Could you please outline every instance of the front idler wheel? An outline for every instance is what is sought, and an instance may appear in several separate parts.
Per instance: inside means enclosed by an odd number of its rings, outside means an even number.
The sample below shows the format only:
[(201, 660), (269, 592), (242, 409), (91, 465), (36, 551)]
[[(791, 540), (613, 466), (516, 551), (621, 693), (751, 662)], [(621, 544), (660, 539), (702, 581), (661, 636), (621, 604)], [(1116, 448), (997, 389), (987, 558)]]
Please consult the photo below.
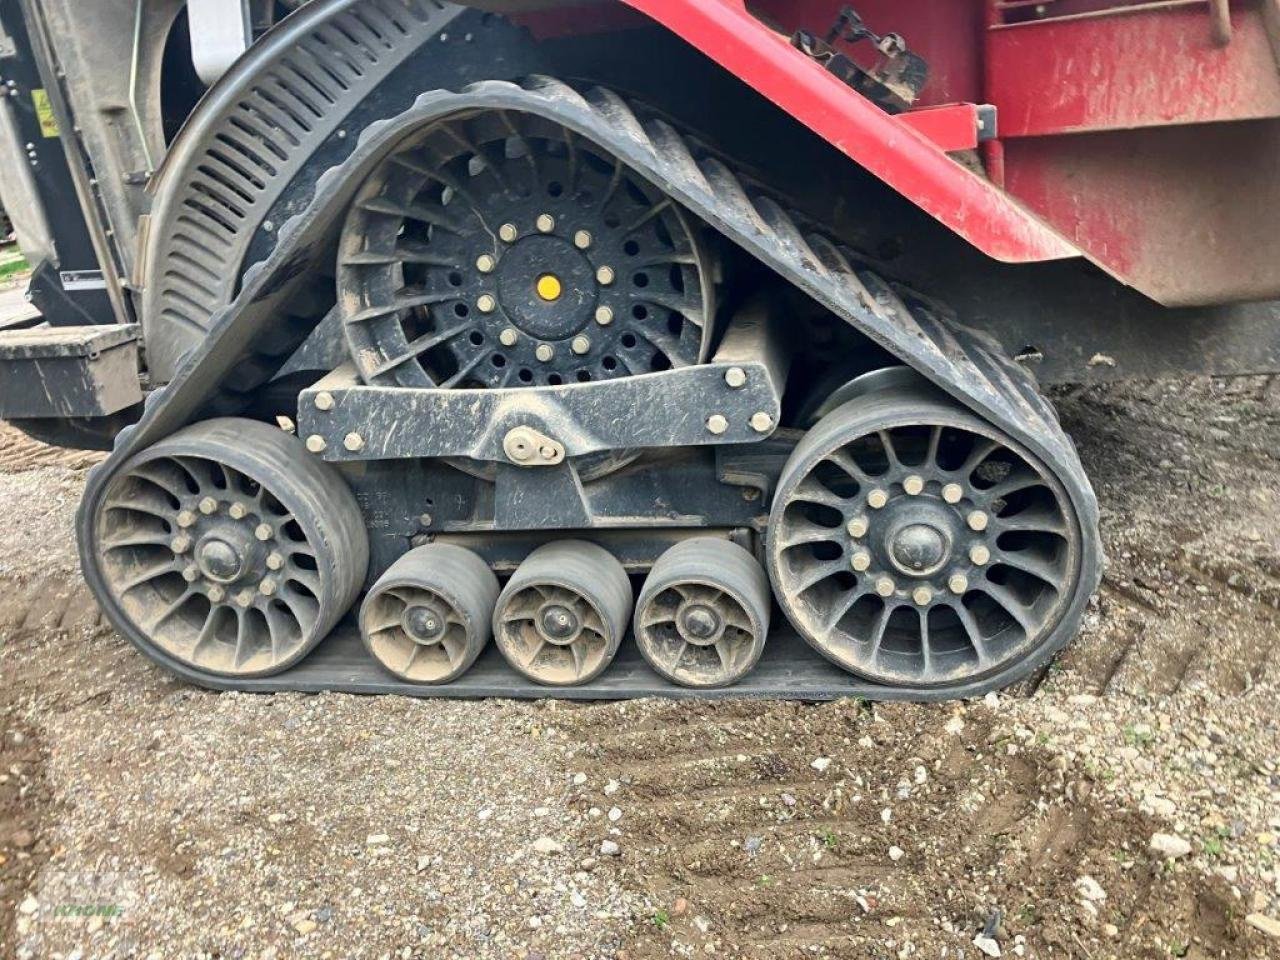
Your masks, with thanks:
[(570, 686), (586, 683), (599, 675), (614, 659), (634, 600), (629, 580), (620, 562), (602, 547), (583, 541), (560, 541), (539, 547), (521, 564), (499, 597), (493, 620), (494, 637), (501, 652), (511, 666), (532, 681), (551, 686)]
[(681, 686), (710, 688), (733, 685), (755, 667), (764, 648), (770, 620), (770, 596), (768, 578), (758, 562), (743, 548), (727, 540), (701, 537), (682, 542), (666, 551), (653, 567), (638, 600), (632, 627), (639, 649), (650, 666), (663, 677)]

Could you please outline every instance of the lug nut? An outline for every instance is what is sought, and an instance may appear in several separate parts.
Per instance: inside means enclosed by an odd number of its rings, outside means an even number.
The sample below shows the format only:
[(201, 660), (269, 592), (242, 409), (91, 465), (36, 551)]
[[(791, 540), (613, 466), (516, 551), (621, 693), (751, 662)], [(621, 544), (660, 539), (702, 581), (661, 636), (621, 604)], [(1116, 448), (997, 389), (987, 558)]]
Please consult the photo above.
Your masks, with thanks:
[(706, 426), (709, 432), (715, 435), (722, 435), (728, 430), (728, 421), (722, 414), (713, 414), (706, 420)]
[(989, 517), (985, 512), (976, 510), (968, 514), (967, 523), (971, 530), (977, 532), (981, 532), (986, 530), (989, 524)]
[(585, 250), (591, 247), (593, 240), (591, 233), (585, 230), (579, 230), (574, 235), (574, 243), (577, 248), (581, 250)]
[(554, 357), (554, 349), (549, 345), (544, 343), (539, 345), (535, 351), (535, 355), (538, 360), (543, 363), (550, 362)]
[(725, 373), (724, 378), (727, 385), (732, 388), (737, 389), (742, 387), (746, 384), (747, 376), (745, 370), (739, 367), (731, 367)]
[(508, 327), (502, 330), (499, 335), (499, 340), (502, 345), (508, 347), (514, 346), (518, 341), (518, 332), (513, 328)]
[(869, 492), (867, 496), (867, 503), (873, 509), (882, 509), (888, 504), (888, 495), (884, 490), (877, 488)]
[(189, 583), (194, 583), (200, 578), (200, 570), (194, 563), (184, 568), (182, 575), (185, 581)]
[(913, 591), (912, 596), (914, 602), (919, 606), (927, 606), (933, 601), (933, 594), (931, 589), (925, 586), (919, 586)]
[(855, 517), (848, 522), (847, 529), (849, 535), (855, 538), (860, 538), (866, 535), (869, 529), (869, 525), (868, 520), (864, 517)]
[(477, 269), (482, 273), (491, 273), (496, 267), (496, 260), (492, 255), (484, 254), (478, 257), (475, 263)]
[(948, 483), (942, 489), (942, 496), (945, 502), (952, 504), (958, 503), (963, 497), (963, 488), (958, 483)]
[(225, 592), (222, 587), (215, 585), (207, 589), (207, 596), (210, 601), (214, 603), (221, 603), (225, 598)]
[(496, 300), (492, 295), (484, 294), (477, 299), (477, 307), (483, 313), (490, 313), (494, 311), (496, 307)]
[(884, 598), (888, 598), (894, 594), (896, 590), (896, 585), (893, 580), (887, 577), (881, 577), (876, 582), (876, 591), (878, 595)]
[(180, 534), (172, 539), (170, 543), (170, 547), (175, 554), (182, 554), (188, 551), (192, 545), (192, 541), (191, 537), (185, 534)]
[(858, 551), (852, 555), (850, 560), (851, 566), (855, 571), (864, 572), (871, 566), (871, 555), (866, 551)]
[(265, 542), (271, 539), (273, 535), (273, 529), (268, 523), (261, 523), (255, 528), (254, 533), (256, 539), (262, 542)]
[(616, 274), (612, 267), (606, 265), (599, 268), (596, 274), (597, 281), (602, 285), (607, 286), (613, 284), (616, 278)]
[(314, 396), (313, 403), (317, 410), (324, 411), (329, 411), (333, 409), (335, 402), (332, 394), (326, 391), (321, 391)]
[(318, 454), (324, 451), (327, 446), (325, 439), (319, 435), (311, 435), (306, 438), (305, 444), (308, 451), (314, 454)]
[(218, 508), (218, 501), (211, 497), (206, 497), (201, 499), (198, 506), (201, 513), (205, 515), (211, 515), (217, 512)]
[(602, 326), (607, 326), (613, 322), (614, 314), (612, 308), (605, 306), (599, 306), (595, 312), (595, 319), (598, 324)]
[(247, 608), (252, 605), (254, 598), (254, 593), (247, 589), (239, 592), (235, 597), (235, 601), (241, 608)]
[(278, 588), (276, 581), (270, 577), (265, 577), (259, 584), (258, 588), (260, 593), (265, 596), (271, 596), (275, 594)]
[(919, 475), (910, 475), (903, 480), (903, 487), (906, 493), (911, 496), (917, 496), (921, 494), (925, 487), (925, 481)]
[(194, 525), (197, 521), (197, 517), (195, 513), (189, 510), (181, 510), (176, 517), (176, 521), (179, 527), (184, 528), (188, 528)]
[(232, 519), (241, 520), (247, 515), (248, 511), (247, 507), (243, 503), (237, 502), (233, 502), (230, 506), (228, 512)]
[(969, 556), (972, 563), (978, 566), (985, 566), (990, 560), (990, 550), (984, 545), (979, 544), (972, 547), (969, 552)]
[(545, 213), (538, 216), (535, 224), (538, 231), (542, 233), (551, 233), (555, 228), (556, 223), (554, 217)]
[(590, 340), (584, 336), (576, 336), (571, 343), (571, 348), (573, 353), (579, 355), (586, 354), (590, 349)]
[(273, 551), (267, 557), (265, 561), (267, 568), (273, 571), (278, 571), (283, 568), (285, 561), (284, 557), (280, 552)]
[(499, 235), (502, 240), (507, 243), (512, 243), (518, 238), (519, 234), (518, 228), (513, 223), (505, 223), (499, 229)]
[(364, 448), (365, 444), (363, 437), (359, 433), (351, 432), (346, 435), (343, 442), (346, 450), (350, 452), (357, 452)]
[(774, 423), (773, 418), (766, 412), (760, 411), (752, 415), (749, 422), (753, 430), (762, 434), (769, 432), (772, 428)]
[(962, 595), (967, 592), (969, 586), (967, 577), (961, 574), (955, 574), (948, 579), (948, 586), (952, 593), (958, 595)]

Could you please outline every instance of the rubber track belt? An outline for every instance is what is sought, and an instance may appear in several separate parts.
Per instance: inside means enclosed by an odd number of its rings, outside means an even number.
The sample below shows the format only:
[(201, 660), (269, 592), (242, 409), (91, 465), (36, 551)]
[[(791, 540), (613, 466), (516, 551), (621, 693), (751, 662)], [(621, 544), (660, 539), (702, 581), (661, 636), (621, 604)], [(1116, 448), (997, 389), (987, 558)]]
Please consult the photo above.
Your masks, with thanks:
[[(457, 681), (453, 689), (409, 686), (392, 680), (368, 658), (361, 664), (339, 631), (298, 667), (262, 680), (226, 679), (195, 672), (150, 646), (130, 625), (107, 594), (90, 551), (92, 526), (107, 480), (128, 458), (194, 419), (257, 337), (266, 333), (294, 283), (315, 265), (356, 187), (410, 132), (460, 113), (500, 109), (533, 114), (560, 124), (607, 149), (720, 232), (973, 411), (1013, 437), (1057, 475), (1068, 494), (1083, 533), (1076, 593), (1064, 612), (1063, 623), (1074, 624), (1101, 578), (1097, 501), (1073, 445), (1030, 376), (982, 335), (943, 318), (943, 309), (921, 297), (893, 287), (857, 264), (854, 254), (785, 209), (776, 199), (753, 191), (720, 158), (687, 139), (662, 120), (642, 120), (619, 95), (598, 87), (583, 93), (552, 78), (532, 77), (519, 84), (491, 81), (425, 93), (404, 113), (368, 127), (350, 158), (321, 176), (313, 202), (283, 227), (273, 255), (248, 270), (239, 296), (212, 321), (210, 335), (166, 388), (151, 395), (140, 423), (121, 434), (114, 453), (92, 473), (77, 518), (82, 568), (112, 622), (146, 654), (190, 681), (216, 688), (251, 690), (326, 689), (423, 695), (612, 698), (658, 694), (693, 695), (636, 672), (634, 682), (610, 682), (618, 664), (591, 685), (553, 692), (498, 669), (484, 682)], [(788, 695), (812, 700), (847, 695), (881, 698), (937, 699), (981, 694), (994, 685), (992, 681), (932, 691), (906, 690), (872, 684), (791, 658), (766, 671), (765, 664), (722, 695)], [(1042, 665), (1069, 637), (1060, 637), (1015, 671), (1020, 677)], [(817, 671), (817, 680), (801, 682), (805, 670)]]

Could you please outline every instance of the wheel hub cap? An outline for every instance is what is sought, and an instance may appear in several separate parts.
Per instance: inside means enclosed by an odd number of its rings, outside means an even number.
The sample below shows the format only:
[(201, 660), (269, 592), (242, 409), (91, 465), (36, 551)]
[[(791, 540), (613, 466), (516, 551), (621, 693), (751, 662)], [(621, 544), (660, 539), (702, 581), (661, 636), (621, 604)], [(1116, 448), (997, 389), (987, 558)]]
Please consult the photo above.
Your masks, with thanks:
[(573, 611), (563, 605), (553, 604), (544, 608), (539, 617), (538, 623), (541, 631), (549, 642), (557, 644), (566, 644), (572, 641), (580, 630), (580, 621)]
[(679, 624), (681, 632), (689, 642), (703, 645), (712, 643), (723, 629), (722, 619), (716, 611), (710, 607), (702, 604), (694, 604), (686, 608), (680, 615)]
[(549, 341), (562, 340), (579, 332), (591, 321), (596, 303), (596, 282), (592, 266), (585, 256), (564, 239), (552, 236), (528, 236), (501, 254), (498, 270), (498, 297), (503, 311), (517, 329), (536, 340)]
[(402, 618), (402, 625), (411, 639), (420, 644), (429, 645), (439, 641), (444, 632), (446, 621), (436, 610), (426, 606), (411, 606), (405, 612)]
[(223, 584), (233, 583), (244, 574), (246, 563), (243, 549), (219, 536), (210, 536), (201, 542), (196, 554), (196, 561), (201, 571), (207, 578)]
[(895, 532), (890, 538), (888, 553), (895, 567), (907, 574), (918, 576), (926, 576), (936, 571), (947, 561), (949, 554), (949, 539), (944, 531), (928, 522), (909, 523)]

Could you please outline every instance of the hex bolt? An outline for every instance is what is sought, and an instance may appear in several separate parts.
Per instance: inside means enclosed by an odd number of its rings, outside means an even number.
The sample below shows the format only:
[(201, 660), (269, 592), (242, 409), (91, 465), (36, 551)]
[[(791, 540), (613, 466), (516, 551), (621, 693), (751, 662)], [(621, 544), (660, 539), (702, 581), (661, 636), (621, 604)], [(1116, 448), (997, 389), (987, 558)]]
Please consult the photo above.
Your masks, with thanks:
[(597, 280), (601, 285), (608, 286), (614, 283), (616, 277), (616, 273), (612, 267), (606, 265), (598, 268), (596, 275)]
[(553, 447), (545, 445), (539, 448), (539, 456), (545, 461), (549, 462), (555, 460), (557, 451)]
[(333, 409), (335, 405), (335, 400), (331, 393), (325, 391), (321, 391), (315, 395), (313, 401), (315, 408), (321, 411), (329, 411)]
[(492, 313), (496, 308), (496, 300), (491, 294), (482, 294), (477, 300), (477, 307), (483, 313)]
[(189, 583), (194, 583), (200, 578), (200, 570), (194, 563), (184, 568), (182, 572), (183, 579)]
[(222, 587), (215, 585), (209, 588), (207, 592), (207, 596), (210, 601), (214, 603), (221, 603), (225, 598), (225, 592)]
[(598, 324), (602, 326), (607, 326), (613, 322), (614, 316), (614, 311), (608, 306), (599, 306), (595, 312), (595, 319)]
[(985, 545), (979, 544), (972, 547), (969, 552), (969, 557), (972, 563), (978, 566), (985, 566), (990, 560), (990, 551)]
[(963, 497), (964, 491), (960, 484), (954, 483), (948, 483), (942, 489), (942, 496), (945, 502), (949, 504), (957, 504)]
[(906, 493), (911, 496), (918, 496), (924, 491), (925, 485), (923, 478), (917, 475), (910, 475), (903, 480), (903, 487)]
[(231, 518), (237, 520), (243, 519), (248, 513), (248, 509), (243, 503), (237, 502), (233, 502), (229, 507), (228, 511)]
[(967, 523), (971, 530), (977, 532), (981, 532), (986, 530), (989, 524), (989, 516), (985, 512), (976, 510), (968, 514)]
[(343, 442), (345, 449), (350, 452), (357, 452), (363, 449), (365, 445), (365, 441), (359, 433), (351, 432), (346, 435)]
[(967, 577), (962, 574), (955, 574), (948, 579), (948, 586), (951, 592), (956, 595), (962, 595), (966, 593), (969, 585)]
[(523, 462), (528, 460), (532, 456), (533, 452), (527, 442), (522, 439), (518, 439), (511, 442), (510, 447), (508, 452), (512, 459), (518, 462)]
[(513, 328), (509, 327), (502, 330), (499, 335), (499, 340), (502, 345), (508, 347), (514, 346), (518, 341), (518, 332)]
[(272, 596), (277, 592), (278, 586), (275, 580), (270, 577), (265, 577), (259, 584), (258, 588), (260, 593), (265, 596)]
[(216, 513), (219, 505), (217, 500), (212, 497), (205, 497), (200, 500), (198, 507), (201, 513), (207, 516)]
[(759, 411), (752, 415), (749, 422), (751, 427), (755, 432), (763, 434), (769, 432), (772, 428), (774, 424), (773, 418), (767, 412)]
[(846, 528), (850, 536), (856, 538), (860, 538), (866, 535), (869, 529), (869, 525), (868, 520), (864, 517), (856, 517), (849, 520)]
[(243, 608), (247, 608), (252, 605), (254, 598), (254, 593), (250, 590), (246, 589), (241, 591), (236, 595), (235, 600), (236, 604)]
[(538, 216), (535, 224), (538, 231), (542, 233), (550, 233), (555, 229), (556, 221), (552, 215), (545, 213)]
[(927, 606), (933, 601), (933, 592), (929, 587), (923, 586), (919, 586), (913, 591), (912, 596), (914, 602), (921, 607)]
[(747, 380), (747, 373), (740, 367), (732, 367), (725, 371), (724, 377), (726, 384), (733, 389), (738, 389), (744, 386)]
[(170, 547), (175, 554), (182, 554), (188, 551), (192, 545), (192, 538), (185, 534), (180, 534), (172, 539), (170, 543)]
[(727, 418), (722, 415), (717, 413), (709, 416), (706, 422), (707, 431), (715, 435), (722, 435), (727, 431), (729, 424)]
[(325, 439), (319, 435), (311, 435), (306, 438), (305, 445), (308, 451), (314, 454), (318, 454), (324, 451), (327, 446)]
[(854, 553), (851, 557), (850, 562), (851, 566), (855, 571), (864, 572), (871, 566), (871, 555), (866, 550), (861, 550)]
[(870, 491), (867, 496), (867, 504), (873, 509), (883, 509), (887, 504), (889, 499), (888, 494), (883, 490), (878, 488)]
[(876, 582), (875, 588), (878, 595), (884, 598), (888, 598), (894, 594), (896, 590), (896, 584), (890, 577), (881, 577)]
[(571, 343), (571, 348), (573, 353), (579, 355), (585, 355), (590, 349), (591, 344), (589, 339), (585, 336), (576, 336)]
[(538, 345), (535, 351), (536, 358), (541, 362), (546, 363), (551, 361), (554, 357), (554, 349), (548, 344), (543, 343)]
[(272, 551), (266, 558), (265, 563), (269, 570), (278, 571), (282, 569), (285, 563), (285, 558), (279, 551)]
[(499, 235), (502, 241), (509, 243), (515, 242), (519, 235), (519, 231), (515, 224), (511, 223), (505, 223), (499, 229)]
[(574, 235), (574, 243), (577, 248), (581, 250), (585, 250), (590, 248), (593, 242), (593, 238), (590, 232), (586, 230), (579, 230)]
[(197, 517), (195, 513), (189, 510), (181, 510), (176, 517), (176, 521), (179, 527), (184, 528), (192, 527), (197, 521)]
[(419, 525), (424, 528), (430, 527), (433, 522), (433, 516), (429, 513), (423, 513), (418, 518)]
[(496, 267), (496, 260), (492, 255), (486, 254), (482, 254), (477, 259), (475, 263), (477, 269), (482, 273), (491, 273)]
[(266, 542), (272, 538), (274, 532), (272, 527), (266, 523), (261, 523), (255, 528), (254, 533), (256, 539), (262, 542)]

